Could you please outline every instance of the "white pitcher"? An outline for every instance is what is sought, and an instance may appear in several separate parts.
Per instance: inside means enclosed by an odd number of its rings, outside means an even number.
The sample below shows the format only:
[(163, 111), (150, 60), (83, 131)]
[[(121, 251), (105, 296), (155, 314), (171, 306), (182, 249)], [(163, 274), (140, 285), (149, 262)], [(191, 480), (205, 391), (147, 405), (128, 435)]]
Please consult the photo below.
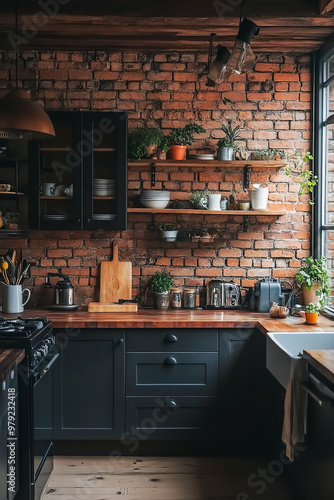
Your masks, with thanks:
[[(30, 299), (31, 294), (30, 290), (26, 288), (22, 290), (22, 285), (8, 285), (2, 282), (0, 282), (3, 288), (2, 311), (4, 313), (20, 313), (24, 311), (24, 307)], [(23, 295), (26, 291), (27, 295), (27, 299), (23, 302)]]
[(211, 210), (215, 211), (219, 211), (221, 210), (220, 205), (221, 198), (221, 194), (209, 194), (208, 197), (208, 209)]
[(254, 209), (265, 210), (267, 209), (268, 197), (269, 191), (268, 184), (253, 184), (253, 189), (249, 189), (249, 193), (251, 204), (251, 208)]

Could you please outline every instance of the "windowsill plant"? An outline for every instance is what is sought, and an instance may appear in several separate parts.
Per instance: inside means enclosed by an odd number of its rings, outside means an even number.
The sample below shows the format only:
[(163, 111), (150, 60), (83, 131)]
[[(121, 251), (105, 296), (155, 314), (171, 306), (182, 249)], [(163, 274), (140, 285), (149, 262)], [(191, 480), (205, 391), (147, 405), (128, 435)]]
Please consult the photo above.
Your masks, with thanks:
[(305, 306), (311, 303), (318, 305), (320, 309), (324, 309), (326, 299), (330, 294), (330, 286), (331, 276), (327, 266), (327, 261), (326, 257), (322, 256), (318, 259), (315, 259), (311, 256), (302, 260), (303, 265), (298, 271), (295, 277), (298, 287), (302, 289)]

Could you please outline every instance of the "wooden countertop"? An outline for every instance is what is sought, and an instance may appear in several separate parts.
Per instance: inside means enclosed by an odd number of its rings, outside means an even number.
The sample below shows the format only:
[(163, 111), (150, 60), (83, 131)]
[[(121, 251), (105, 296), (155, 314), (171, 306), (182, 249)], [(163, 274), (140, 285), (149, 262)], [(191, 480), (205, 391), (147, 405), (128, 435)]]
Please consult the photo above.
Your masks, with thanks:
[(4, 381), (8, 375), (20, 362), (24, 358), (25, 352), (23, 349), (0, 349), (0, 384)]
[[(47, 317), (52, 321), (54, 328), (239, 328), (259, 328), (263, 333), (285, 331), (296, 331), (313, 332), (334, 331), (334, 321), (321, 316), (317, 326), (306, 325), (304, 316), (300, 317), (289, 317), (285, 319), (270, 318), (269, 313), (264, 314), (251, 311), (241, 310), (212, 311), (208, 310), (183, 310), (179, 311), (175, 310), (160, 311), (153, 309), (142, 310), (130, 313), (90, 313), (86, 311), (64, 312), (57, 312), (46, 309), (30, 309), (19, 315), (23, 317)], [(17, 317), (17, 315), (3, 315), (7, 317)]]
[(306, 361), (328, 379), (330, 382), (334, 384), (334, 349), (327, 349), (325, 350), (306, 350), (303, 352), (303, 356)]

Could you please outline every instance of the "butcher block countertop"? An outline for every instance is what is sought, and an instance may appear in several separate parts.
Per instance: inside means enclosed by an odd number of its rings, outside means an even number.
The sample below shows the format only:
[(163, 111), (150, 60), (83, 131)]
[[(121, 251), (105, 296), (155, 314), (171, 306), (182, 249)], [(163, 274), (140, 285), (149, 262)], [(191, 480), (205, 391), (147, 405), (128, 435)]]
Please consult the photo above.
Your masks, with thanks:
[(332, 383), (334, 384), (334, 349), (328, 349), (324, 350), (307, 350), (303, 352), (303, 356), (309, 364), (319, 371), (323, 375)]
[[(160, 311), (153, 309), (141, 310), (129, 313), (90, 313), (86, 311), (64, 312), (57, 312), (46, 309), (30, 309), (19, 315), (23, 317), (47, 317), (52, 321), (54, 328), (173, 328), (258, 328), (263, 332), (297, 331), (312, 332), (334, 331), (334, 321), (321, 316), (318, 325), (314, 326), (305, 325), (305, 317), (289, 317), (285, 319), (270, 318), (269, 313), (266, 314), (243, 310), (212, 311), (208, 310), (184, 310), (178, 311), (174, 310)], [(18, 315), (3, 315), (7, 317), (13, 317)]]
[(4, 381), (8, 375), (20, 362), (24, 357), (25, 353), (23, 349), (0, 349), (0, 384)]

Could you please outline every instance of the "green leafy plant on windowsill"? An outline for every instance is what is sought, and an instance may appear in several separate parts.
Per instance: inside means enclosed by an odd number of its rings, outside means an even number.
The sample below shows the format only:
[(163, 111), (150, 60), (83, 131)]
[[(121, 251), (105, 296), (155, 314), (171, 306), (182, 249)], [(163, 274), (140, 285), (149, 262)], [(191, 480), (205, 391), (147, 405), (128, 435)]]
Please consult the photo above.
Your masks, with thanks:
[(321, 309), (321, 308), (318, 304), (310, 303), (308, 304), (307, 304), (305, 308), (305, 312), (310, 313), (318, 313)]
[[(286, 175), (295, 180), (300, 182), (299, 196), (310, 194), (312, 194), (314, 188), (318, 182), (318, 178), (309, 167), (310, 161), (314, 159), (310, 152), (306, 152), (303, 154), (299, 152), (296, 152), (292, 155), (287, 157), (289, 164), (285, 170)], [(314, 205), (314, 200), (309, 200), (310, 205)]]
[(317, 290), (315, 291), (315, 295), (320, 298), (319, 303), (321, 309), (325, 308), (325, 300), (330, 295), (331, 275), (327, 265), (327, 257), (322, 256), (318, 259), (314, 259), (312, 256), (302, 259), (302, 267), (298, 271), (295, 277), (298, 288), (301, 288), (304, 284), (307, 291), (311, 290), (313, 285), (319, 285)]

